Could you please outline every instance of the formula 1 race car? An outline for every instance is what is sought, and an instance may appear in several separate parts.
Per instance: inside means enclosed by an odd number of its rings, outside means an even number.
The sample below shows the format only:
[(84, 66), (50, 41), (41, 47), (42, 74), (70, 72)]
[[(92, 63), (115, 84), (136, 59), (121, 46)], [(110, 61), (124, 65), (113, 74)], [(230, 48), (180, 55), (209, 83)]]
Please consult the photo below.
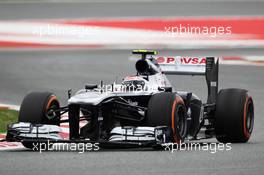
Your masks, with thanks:
[[(34, 143), (38, 142), (67, 143), (98, 143), (103, 147), (156, 147), (168, 143), (177, 143), (189, 140), (196, 140), (216, 137), (219, 142), (227, 143), (231, 143), (235, 142), (244, 143), (248, 141), (253, 130), (254, 116), (254, 107), (252, 97), (248, 94), (247, 90), (241, 89), (223, 89), (218, 92), (218, 77), (219, 59), (212, 57), (186, 59), (182, 57), (156, 57), (157, 52), (150, 50), (134, 50), (133, 54), (142, 56), (135, 64), (136, 71), (135, 75), (125, 77), (122, 83), (118, 84), (105, 85), (102, 81), (99, 85), (93, 84), (86, 85), (84, 89), (80, 90), (74, 95), (68, 90), (68, 105), (64, 107), (60, 107), (60, 103), (55, 95), (49, 92), (33, 92), (28, 94), (23, 101), (19, 113), (19, 119), (18, 123), (8, 125), (6, 140), (11, 142), (16, 141), (22, 142), (25, 147), (32, 148)], [(193, 92), (182, 92), (174, 89), (166, 77), (166, 74), (177, 75), (201, 75), (205, 76), (208, 89), (208, 93), (207, 102), (202, 102)], [(64, 139), (60, 135), (60, 124), (69, 122), (69, 139)], [(85, 126), (80, 126), (80, 121), (86, 121)], [(62, 116), (68, 113), (68, 117), (66, 120)]]

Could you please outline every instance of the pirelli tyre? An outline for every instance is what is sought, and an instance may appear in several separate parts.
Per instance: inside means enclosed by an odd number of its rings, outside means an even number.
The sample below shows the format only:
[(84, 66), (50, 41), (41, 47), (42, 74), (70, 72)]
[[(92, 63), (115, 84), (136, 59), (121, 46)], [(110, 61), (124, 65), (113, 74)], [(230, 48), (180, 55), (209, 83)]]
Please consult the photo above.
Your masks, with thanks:
[[(35, 124), (48, 124), (59, 125), (60, 121), (60, 113), (53, 110), (57, 110), (60, 106), (59, 101), (58, 101), (56, 96), (53, 94), (49, 92), (33, 92), (26, 95), (26, 96), (23, 101), (20, 108), (18, 119), (19, 122), (27, 122)], [(21, 143), (25, 146), (24, 147), (32, 149), (33, 147), (33, 143), (31, 142), (23, 142)]]
[(167, 126), (172, 129), (172, 141), (176, 143), (183, 142), (186, 136), (187, 132), (187, 121), (186, 108), (183, 99), (178, 95), (174, 93), (166, 92), (162, 92), (164, 93), (159, 93), (152, 96), (149, 101), (148, 105), (147, 116), (147, 123), (148, 125), (153, 127), (160, 126)]
[(252, 98), (247, 92), (247, 90), (241, 89), (224, 89), (219, 92), (216, 103), (215, 120), (215, 129), (216, 137), (219, 142), (228, 143), (226, 142), (235, 143), (244, 143), (248, 141), (251, 135), (253, 129), (254, 121), (254, 106)]

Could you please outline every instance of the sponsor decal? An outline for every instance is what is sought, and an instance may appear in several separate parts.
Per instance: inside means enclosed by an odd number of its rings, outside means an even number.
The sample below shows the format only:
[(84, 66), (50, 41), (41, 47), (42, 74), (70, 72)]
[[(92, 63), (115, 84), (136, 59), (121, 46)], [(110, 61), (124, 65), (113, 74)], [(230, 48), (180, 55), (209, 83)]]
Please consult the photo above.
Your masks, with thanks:
[(175, 64), (177, 63), (185, 65), (205, 65), (206, 63), (206, 58), (204, 57), (198, 58), (200, 57), (185, 57), (173, 56), (175, 57), (167, 56), (159, 56), (161, 57), (157, 57), (156, 59), (159, 65), (160, 64)]

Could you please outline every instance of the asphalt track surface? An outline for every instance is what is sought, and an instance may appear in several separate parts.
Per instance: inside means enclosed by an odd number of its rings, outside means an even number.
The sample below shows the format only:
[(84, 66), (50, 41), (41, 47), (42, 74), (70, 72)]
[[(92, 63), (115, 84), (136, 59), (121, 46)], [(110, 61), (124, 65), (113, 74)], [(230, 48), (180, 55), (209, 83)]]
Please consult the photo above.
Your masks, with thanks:
[(258, 16), (263, 14), (264, 1), (260, 1), (256, 2), (252, 1), (234, 1), (228, 0), (224, 2), (220, 0), (216, 1), (183, 1), (179, 0), (174, 2), (162, 2), (164, 1), (156, 2), (131, 2), (109, 3), (71, 3), (28, 3), (24, 4), (22, 3), (16, 4), (12, 3), (8, 4), (4, 3), (0, 5), (0, 20), (21, 19), (35, 19), (68, 18), (77, 18), (114, 17), (120, 18), (125, 17), (162, 17), (183, 16), (183, 17), (194, 16)]
[[(207, 151), (179, 151), (172, 153), (164, 151), (140, 150), (105, 150), (97, 152), (86, 152), (82, 154), (75, 152), (47, 152), (41, 153), (22, 150), (0, 151), (0, 174), (10, 175), (23, 174), (101, 174), (185, 174), (254, 174), (259, 175), (264, 174), (264, 134), (263, 130), (264, 122), (262, 115), (264, 111), (264, 68), (255, 66), (228, 66), (220, 65), (220, 88), (238, 87), (248, 89), (254, 100), (255, 106), (255, 127), (249, 143), (245, 144), (232, 144), (232, 151), (220, 151), (214, 154)], [(85, 83), (98, 83), (101, 79), (108, 83), (127, 74), (135, 73), (133, 62), (128, 61), (129, 51), (110, 51), (86, 50), (66, 51), (0, 51), (0, 99), (4, 102), (20, 104), (25, 94), (30, 91), (37, 90), (41, 91), (45, 90), (55, 92), (65, 104), (67, 89), (71, 88), (75, 90), (83, 87)], [(122, 4), (118, 7), (112, 4), (98, 4), (86, 6), (82, 4), (56, 5), (43, 5), (39, 4), (17, 5), (0, 5), (0, 19), (10, 19), (86, 17), (101, 17), (106, 15), (110, 17), (131, 16), (157, 16), (234, 15), (263, 15), (263, 3), (252, 3), (248, 2), (236, 3), (197, 3), (185, 2), (186, 6), (178, 6), (177, 4), (165, 3), (153, 5), (149, 4), (141, 5)], [(173, 85), (180, 90), (189, 90), (204, 98), (206, 94), (204, 77), (182, 77), (170, 76)], [(214, 51), (210, 50), (198, 51), (177, 51), (182, 55), (218, 55), (222, 54), (231, 55), (259, 55), (264, 51), (258, 50), (241, 50), (234, 51), (226, 50)], [(216, 142), (213, 138), (210, 142)]]

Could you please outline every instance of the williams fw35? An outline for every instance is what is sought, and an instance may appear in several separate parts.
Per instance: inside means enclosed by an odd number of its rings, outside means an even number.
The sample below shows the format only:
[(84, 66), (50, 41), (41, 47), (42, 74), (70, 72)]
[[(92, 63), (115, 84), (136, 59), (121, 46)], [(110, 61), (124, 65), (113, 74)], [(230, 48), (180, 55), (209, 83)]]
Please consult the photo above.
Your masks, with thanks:
[[(254, 120), (254, 108), (252, 98), (245, 89), (224, 89), (218, 90), (218, 74), (219, 62), (218, 58), (210, 57), (200, 58), (166, 57), (157, 56), (157, 52), (150, 50), (134, 50), (133, 54), (140, 56), (135, 65), (136, 70), (135, 75), (125, 77), (122, 82), (118, 84), (104, 85), (103, 80), (99, 85), (93, 84), (88, 84), (83, 88), (73, 95), (70, 90), (68, 93), (68, 106), (61, 107), (57, 98), (53, 93), (47, 92), (33, 92), (28, 94), (23, 101), (19, 113), (19, 123), (9, 124), (6, 141), (15, 142), (21, 142), (27, 148), (33, 148), (34, 143), (44, 143), (48, 141), (50, 143), (98, 143), (101, 147), (116, 148), (146, 147), (161, 148), (163, 144), (172, 143), (179, 143), (184, 141), (206, 139), (215, 137), (220, 142), (227, 143), (244, 143), (248, 141), (252, 133)], [(194, 93), (190, 92), (177, 91), (177, 87), (172, 87), (169, 81), (166, 77), (167, 74), (174, 75), (197, 75), (204, 76), (206, 81), (208, 94), (207, 101), (203, 102)], [(62, 138), (60, 124), (69, 123), (69, 138)]]

